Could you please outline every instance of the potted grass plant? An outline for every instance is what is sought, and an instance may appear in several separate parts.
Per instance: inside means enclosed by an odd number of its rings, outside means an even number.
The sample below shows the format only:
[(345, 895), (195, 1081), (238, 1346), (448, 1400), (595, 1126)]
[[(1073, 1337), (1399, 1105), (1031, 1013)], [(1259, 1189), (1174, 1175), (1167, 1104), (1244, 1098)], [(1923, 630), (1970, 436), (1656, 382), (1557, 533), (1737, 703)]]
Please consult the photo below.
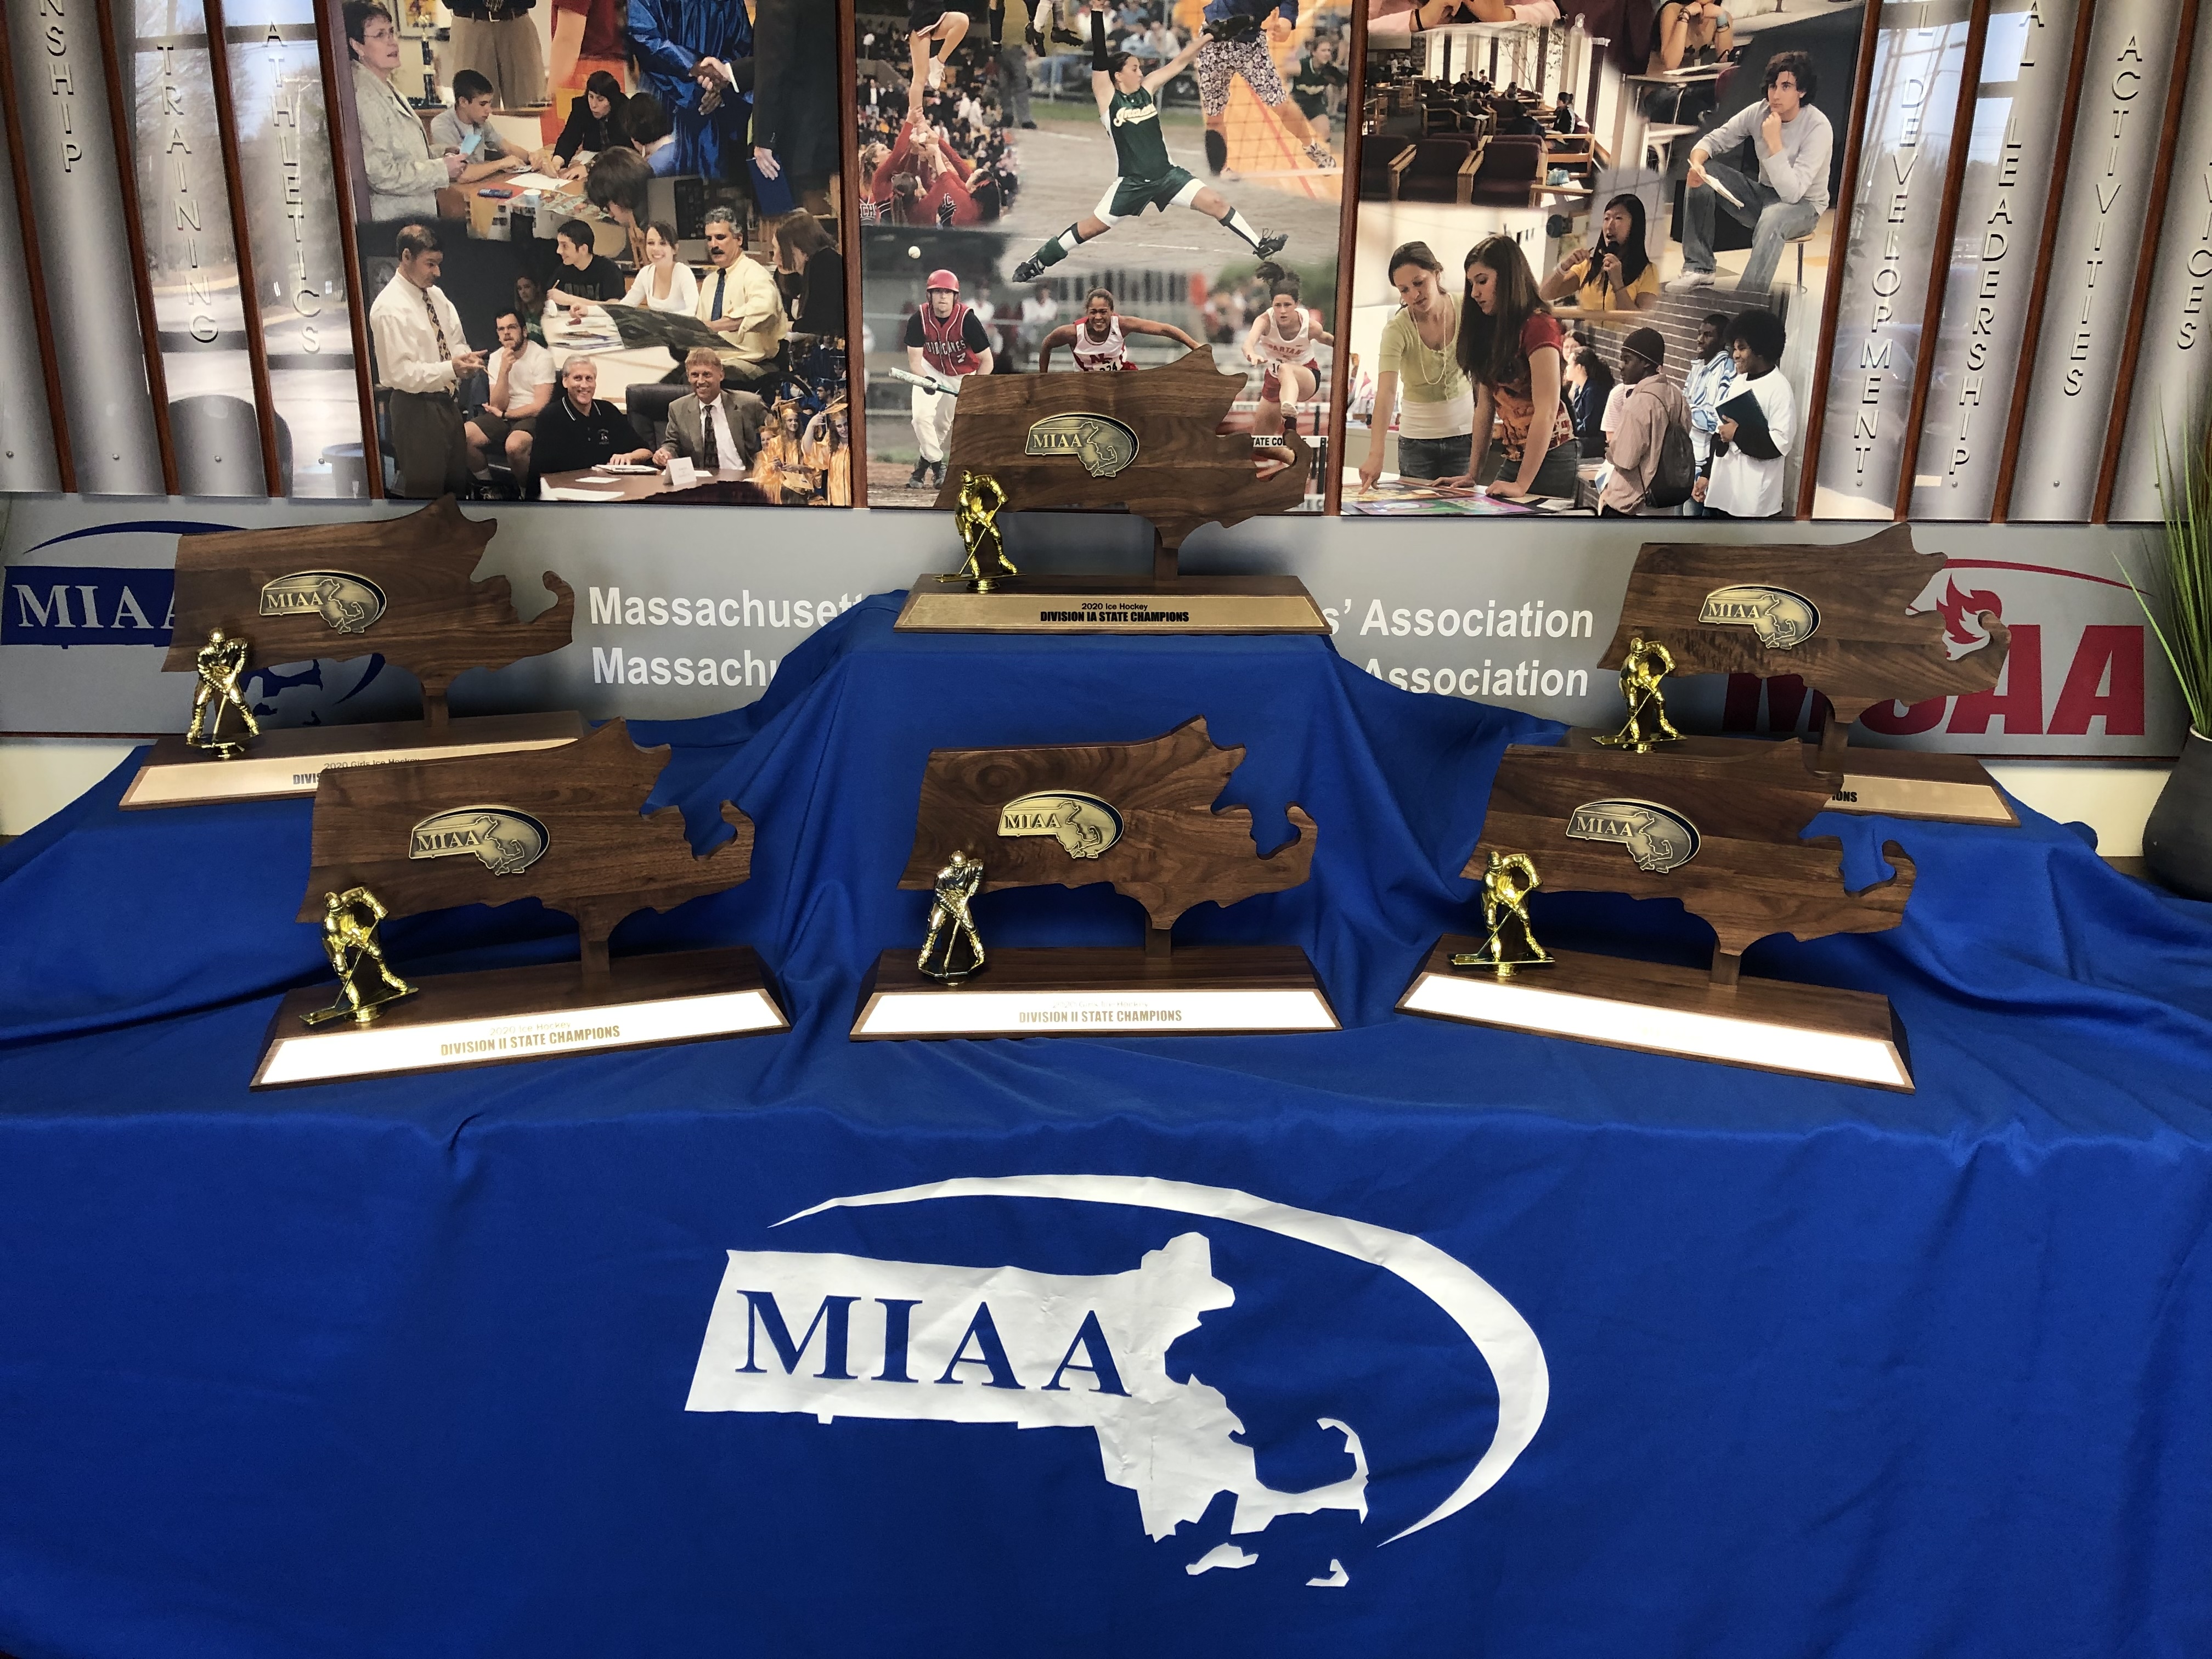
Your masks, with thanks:
[(2185, 449), (2178, 470), (2170, 447), (2161, 456), (2160, 489), (2165, 524), (2163, 561), (2166, 615), (2129, 579), (2180, 687), (2191, 724), (2182, 753), (2145, 826), (2143, 848), (2146, 865), (2160, 884), (2189, 897), (2212, 901), (2212, 422)]

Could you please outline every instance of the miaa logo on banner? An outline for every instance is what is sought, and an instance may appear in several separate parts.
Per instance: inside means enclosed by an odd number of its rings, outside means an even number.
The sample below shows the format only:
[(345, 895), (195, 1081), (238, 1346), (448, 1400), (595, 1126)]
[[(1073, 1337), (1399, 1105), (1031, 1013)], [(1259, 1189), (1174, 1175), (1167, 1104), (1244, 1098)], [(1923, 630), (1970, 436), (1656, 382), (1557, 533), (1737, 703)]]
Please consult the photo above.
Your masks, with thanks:
[[(1143, 1528), (1155, 1542), (1200, 1519), (1222, 1493), (1232, 1495), (1231, 1538), (1252, 1538), (1279, 1517), (1335, 1510), (1368, 1517), (1369, 1453), (1348, 1408), (1312, 1420), (1341, 1438), (1350, 1473), (1306, 1490), (1280, 1491), (1261, 1481), (1242, 1423), (1224, 1394), (1193, 1374), (1177, 1381), (1168, 1361), (1170, 1345), (1237, 1297), (1215, 1273), (1209, 1236), (1184, 1231), (1121, 1273), (1081, 1276), (828, 1254), (730, 1251), (700, 1351), (686, 1410), (810, 1414), (823, 1424), (854, 1418), (1085, 1429), (1096, 1433), (1104, 1481), (1135, 1492)], [(1534, 1438), (1549, 1401), (1549, 1372), (1535, 1333), (1499, 1292), (1455, 1258), (1416, 1237), (1352, 1218), (1281, 1205), (1237, 1190), (1133, 1176), (1045, 1175), (966, 1178), (830, 1200), (786, 1219), (792, 1222), (827, 1212), (975, 1198), (1062, 1200), (1138, 1207), (1235, 1224), (1321, 1248), (1392, 1274), (1439, 1308), (1486, 1363), (1497, 1391), (1497, 1417), (1487, 1445), (1466, 1450), (1471, 1467), (1443, 1500), (1382, 1541), (1389, 1544), (1446, 1520), (1493, 1487)], [(1187, 1572), (1250, 1565), (1259, 1556), (1226, 1541), (1184, 1563)], [(1349, 1580), (1339, 1559), (1306, 1582), (1331, 1588)]]

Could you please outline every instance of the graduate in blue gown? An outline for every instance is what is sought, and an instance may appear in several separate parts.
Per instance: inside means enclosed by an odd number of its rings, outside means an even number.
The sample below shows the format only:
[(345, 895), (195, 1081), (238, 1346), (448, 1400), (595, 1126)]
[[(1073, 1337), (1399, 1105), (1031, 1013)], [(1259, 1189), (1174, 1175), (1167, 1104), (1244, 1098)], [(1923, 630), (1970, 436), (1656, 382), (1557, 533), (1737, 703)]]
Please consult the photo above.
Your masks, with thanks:
[(751, 100), (749, 93), (753, 42), (750, 20), (739, 0), (629, 0), (629, 36), (641, 81), (662, 102), (673, 124), (676, 173), (734, 179), (742, 176)]

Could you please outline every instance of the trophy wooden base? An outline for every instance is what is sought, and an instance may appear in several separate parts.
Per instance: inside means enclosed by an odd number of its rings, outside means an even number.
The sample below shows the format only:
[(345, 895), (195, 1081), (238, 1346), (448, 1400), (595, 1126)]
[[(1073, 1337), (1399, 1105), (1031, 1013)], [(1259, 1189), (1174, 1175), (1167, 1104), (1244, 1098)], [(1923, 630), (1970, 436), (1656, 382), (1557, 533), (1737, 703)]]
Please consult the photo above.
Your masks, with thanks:
[(580, 714), (563, 712), (472, 717), (452, 720), (436, 729), (420, 720), (265, 730), (239, 758), (227, 760), (187, 745), (180, 735), (159, 739), (118, 804), (127, 810), (313, 795), (324, 769), (505, 753), (554, 747), (581, 738), (588, 729)]
[(1190, 946), (1160, 954), (1127, 948), (1018, 948), (993, 951), (984, 972), (967, 981), (945, 983), (920, 975), (913, 950), (885, 951), (864, 984), (851, 1036), (855, 1040), (1092, 1036), (1267, 1034), (1336, 1030), (1340, 1026), (1304, 951), (1293, 946)]
[(380, 1018), (365, 1026), (343, 1020), (309, 1029), (301, 1016), (330, 1006), (337, 995), (334, 983), (293, 991), (280, 1003), (252, 1087), (261, 1089), (713, 1039), (788, 1029), (788, 1024), (753, 950), (738, 947), (614, 958), (609, 980), (586, 988), (576, 961), (418, 979), (416, 994), (384, 1006)]
[(1826, 1078), (1905, 1092), (1914, 1091), (1903, 1032), (1886, 997), (1870, 994), (1746, 977), (1724, 986), (1698, 969), (1590, 954), (1555, 951), (1553, 966), (1523, 968), (1503, 980), (1486, 969), (1455, 969), (1449, 957), (1480, 947), (1479, 939), (1447, 936), (1438, 941), (1397, 1006), (1402, 1012), (1773, 1072)]
[(1854, 746), (1843, 750), (1841, 781), (1830, 802), (1830, 811), (1966, 823), (2016, 826), (2020, 819), (1981, 761), (1971, 756), (1904, 750), (1865, 749)]
[(1217, 635), (1329, 634), (1330, 625), (1308, 589), (1295, 578), (1264, 575), (1182, 576), (1144, 578), (1022, 576), (995, 581), (988, 593), (926, 573), (913, 586), (894, 627), (900, 631), (1017, 634)]
[[(1955, 823), (2015, 826), (2019, 818), (1980, 760), (1967, 755), (1842, 746), (1826, 748), (1807, 740), (1692, 735), (1654, 747), (1652, 753), (1729, 758), (1743, 756), (1748, 744), (1796, 740), (1809, 770), (1826, 774), (1836, 781), (1827, 811)], [(1600, 731), (1577, 727), (1567, 736), (1567, 747), (1596, 749)]]

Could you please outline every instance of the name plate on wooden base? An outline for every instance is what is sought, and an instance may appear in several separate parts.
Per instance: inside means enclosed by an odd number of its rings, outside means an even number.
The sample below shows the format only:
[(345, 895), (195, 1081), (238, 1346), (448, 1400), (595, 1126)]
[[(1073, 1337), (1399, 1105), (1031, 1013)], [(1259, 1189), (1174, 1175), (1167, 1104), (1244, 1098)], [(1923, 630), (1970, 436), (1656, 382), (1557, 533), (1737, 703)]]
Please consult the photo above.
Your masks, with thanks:
[(1731, 985), (1719, 984), (1703, 969), (1555, 950), (1553, 965), (1500, 977), (1486, 969), (1455, 969), (1449, 958), (1478, 949), (1477, 939), (1446, 936), (1436, 945), (1397, 1006), (1403, 1012), (1644, 1052), (1673, 1054), (1743, 1067), (1825, 1078), (1905, 1092), (1914, 1091), (1903, 1033), (1887, 998), (1866, 993), (1741, 976)]
[(1260, 575), (1121, 580), (1103, 576), (1013, 578), (994, 583), (989, 592), (977, 592), (926, 574), (912, 587), (894, 627), (900, 631), (1021, 634), (1214, 635), (1328, 634), (1330, 626), (1310, 592), (1296, 578)]
[(1983, 763), (1972, 756), (1851, 747), (1842, 750), (1843, 772), (1828, 808), (1838, 811), (1957, 823), (2016, 826), (2020, 819)]
[(606, 981), (586, 988), (574, 962), (420, 979), (415, 997), (387, 1005), (373, 1024), (343, 1022), (309, 1030), (301, 1018), (331, 1003), (327, 985), (289, 993), (278, 1008), (252, 1087), (259, 1089), (726, 1037), (788, 1028), (757, 957), (750, 948), (737, 947), (615, 959)]
[(565, 712), (461, 718), (434, 731), (418, 720), (269, 730), (240, 757), (227, 760), (188, 744), (180, 735), (160, 738), (118, 804), (126, 810), (313, 795), (324, 769), (423, 759), (494, 755), (555, 747), (582, 738), (587, 727), (579, 714)]
[(970, 979), (948, 982), (922, 975), (911, 951), (885, 951), (864, 984), (851, 1036), (857, 1040), (1091, 1036), (1230, 1035), (1336, 1030), (1340, 1024), (1304, 951), (1294, 946), (1186, 946), (1165, 955), (1139, 948), (1013, 948), (992, 951), (987, 970)]

